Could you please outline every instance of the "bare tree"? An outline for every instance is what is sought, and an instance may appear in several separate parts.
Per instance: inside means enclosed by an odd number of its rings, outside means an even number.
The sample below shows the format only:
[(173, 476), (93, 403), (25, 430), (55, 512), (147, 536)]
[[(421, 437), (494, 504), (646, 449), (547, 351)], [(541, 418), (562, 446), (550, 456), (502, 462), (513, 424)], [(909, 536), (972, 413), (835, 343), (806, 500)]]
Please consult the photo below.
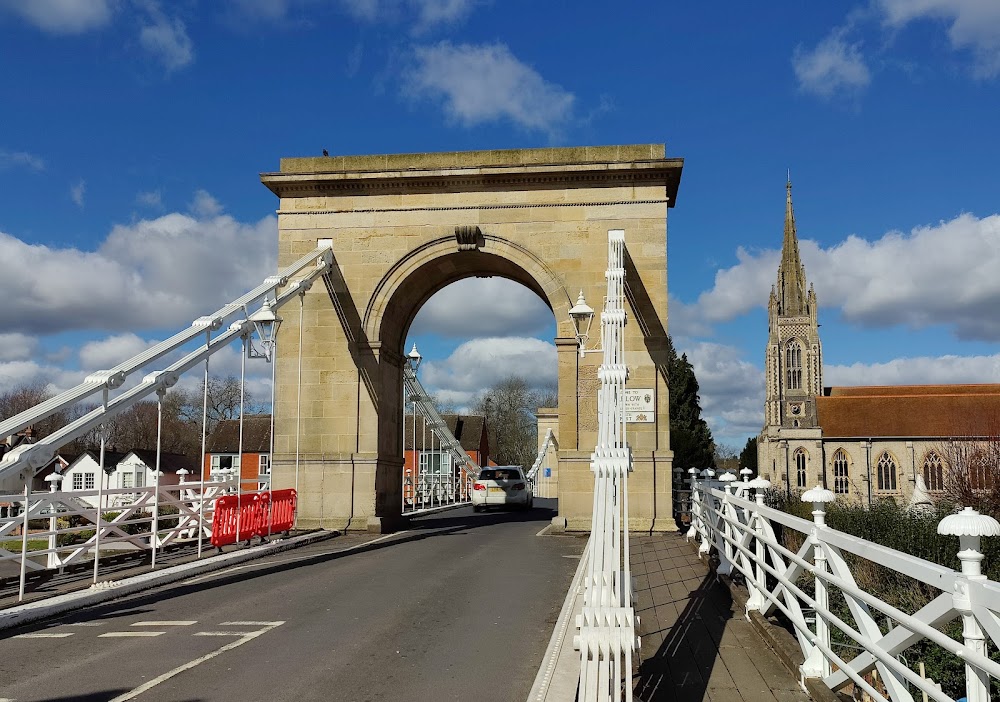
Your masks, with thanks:
[(537, 454), (537, 423), (536, 414), (539, 407), (553, 406), (558, 400), (552, 388), (532, 388), (523, 377), (510, 376), (481, 393), (474, 404), (474, 411), (487, 417), (491, 456), (498, 464), (531, 466)]
[(1000, 517), (1000, 435), (993, 434), (973, 439), (957, 439), (942, 443), (936, 450), (942, 459), (943, 497), (946, 501), (961, 507), (972, 507), (982, 513)]

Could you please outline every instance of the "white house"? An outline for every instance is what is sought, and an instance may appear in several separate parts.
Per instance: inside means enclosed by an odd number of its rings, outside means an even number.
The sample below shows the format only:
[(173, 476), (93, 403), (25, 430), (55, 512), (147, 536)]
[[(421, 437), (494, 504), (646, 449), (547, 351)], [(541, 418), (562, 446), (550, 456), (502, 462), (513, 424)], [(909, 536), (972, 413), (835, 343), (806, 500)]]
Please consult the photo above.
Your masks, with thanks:
[[(156, 452), (151, 450), (134, 450), (127, 453), (105, 451), (105, 467), (102, 490), (110, 490), (146, 487), (155, 484)], [(97, 507), (98, 477), (100, 473), (99, 451), (88, 450), (76, 457), (64, 470), (61, 490), (69, 492), (93, 492), (80, 498), (92, 506)], [(180, 481), (177, 471), (183, 468), (190, 473), (197, 467), (197, 461), (183, 455), (164, 452), (160, 454), (161, 485), (177, 485)], [(113, 506), (118, 495), (109, 495), (105, 501), (105, 506)]]

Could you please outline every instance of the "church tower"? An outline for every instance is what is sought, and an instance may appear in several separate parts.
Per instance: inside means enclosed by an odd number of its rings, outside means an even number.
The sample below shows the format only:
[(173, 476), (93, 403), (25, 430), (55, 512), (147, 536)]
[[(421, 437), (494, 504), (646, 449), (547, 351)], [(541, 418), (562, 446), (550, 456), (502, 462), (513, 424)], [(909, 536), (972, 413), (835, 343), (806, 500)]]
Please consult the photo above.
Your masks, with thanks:
[(815, 397), (822, 393), (822, 353), (818, 330), (816, 295), (811, 285), (807, 286), (805, 270), (800, 258), (791, 192), (792, 186), (789, 178), (786, 187), (786, 206), (782, 255), (775, 286), (771, 290), (768, 311), (769, 335), (766, 353), (766, 394), (764, 434), (773, 437), (781, 434), (780, 429), (817, 428)]

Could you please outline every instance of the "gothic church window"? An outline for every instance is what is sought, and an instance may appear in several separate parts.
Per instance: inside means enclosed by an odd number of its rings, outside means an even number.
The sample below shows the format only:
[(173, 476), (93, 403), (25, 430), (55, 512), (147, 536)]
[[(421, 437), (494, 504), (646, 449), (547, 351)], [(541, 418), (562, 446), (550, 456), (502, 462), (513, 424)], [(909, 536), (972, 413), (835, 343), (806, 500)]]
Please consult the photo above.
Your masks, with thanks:
[(847, 456), (843, 449), (838, 449), (835, 453), (833, 457), (834, 492), (837, 494), (847, 494), (849, 491), (849, 465)]
[(923, 478), (928, 490), (934, 492), (939, 492), (944, 490), (944, 484), (943, 463), (941, 457), (933, 450), (926, 455), (923, 465)]
[(996, 470), (991, 464), (985, 451), (981, 450), (975, 450), (969, 458), (969, 479), (970, 487), (974, 490), (988, 490), (992, 489), (994, 481), (994, 474)]
[(806, 488), (807, 484), (807, 456), (805, 451), (801, 447), (795, 451), (794, 458), (796, 467), (797, 487), (800, 488)]
[(877, 473), (877, 482), (878, 490), (883, 491), (895, 491), (897, 488), (897, 479), (896, 481), (897, 467), (896, 462), (888, 452), (883, 452), (879, 458), (876, 465)]
[(786, 346), (786, 357), (787, 389), (801, 389), (802, 385), (802, 352), (801, 345), (794, 339), (788, 342)]

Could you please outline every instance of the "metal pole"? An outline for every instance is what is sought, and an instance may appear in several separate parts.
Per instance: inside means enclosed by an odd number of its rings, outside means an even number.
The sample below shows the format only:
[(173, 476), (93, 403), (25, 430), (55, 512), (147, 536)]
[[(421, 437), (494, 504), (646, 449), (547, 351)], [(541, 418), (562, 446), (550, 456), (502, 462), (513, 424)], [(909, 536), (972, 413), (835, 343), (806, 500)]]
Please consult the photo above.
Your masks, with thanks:
[(26, 571), (26, 559), (28, 535), (29, 524), (28, 523), (30, 493), (33, 476), (33, 472), (26, 479), (24, 491), (25, 498), (24, 503), (22, 530), (22, 541), (21, 558), (19, 580), (19, 589), (18, 602), (22, 601), (24, 596)]
[(300, 306), (298, 357), (297, 398), (296, 427), (295, 468), (295, 488), (297, 493), (299, 486), (300, 434), (301, 412), (302, 358), (303, 325), (304, 317), (304, 301), (305, 291), (299, 293)]
[[(207, 440), (207, 412), (209, 377), (209, 357), (206, 357), (205, 362), (203, 380), (203, 405), (200, 469), (199, 496), (198, 536), (197, 549), (197, 557), (200, 558), (202, 554), (203, 544), (204, 520), (206, 456)], [(211, 332), (209, 329), (206, 333), (206, 349), (210, 344)]]
[[(106, 424), (102, 423), (99, 456), (98, 491), (98, 497), (97, 512), (95, 522), (95, 551), (92, 582), (96, 584), (98, 576), (100, 553), (100, 545), (102, 526), (103, 502), (103, 488), (105, 476)], [(106, 385), (103, 391), (103, 407), (105, 412), (107, 411), (108, 389)]]
[(276, 345), (276, 337), (270, 341), (270, 354), (269, 361), (271, 365), (271, 410), (270, 433), (268, 464), (267, 484), (268, 502), (268, 538), (270, 539), (272, 528), (272, 517), (273, 507), (271, 503), (271, 498), (273, 491), (272, 479), (273, 473), (274, 439), (275, 409), (274, 399), (275, 397), (275, 377), (276, 361), (275, 357)]
[(158, 413), (157, 420), (157, 436), (156, 455), (154, 477), (154, 513), (153, 518), (152, 531), (150, 539), (152, 550), (151, 568), (155, 570), (156, 564), (157, 545), (159, 526), (158, 520), (159, 516), (159, 497), (161, 457), (162, 422), (162, 404), (165, 393), (165, 389), (161, 388), (157, 390), (158, 401), (157, 402)]
[(237, 483), (236, 481), (237, 497), (236, 543), (238, 545), (240, 540), (241, 518), (242, 469), (243, 443), (244, 415), (245, 391), (245, 370), (247, 353), (248, 335), (243, 335), (242, 340), (241, 371), (240, 388), (239, 427), (238, 454), (237, 460), (239, 465), (236, 469)]

